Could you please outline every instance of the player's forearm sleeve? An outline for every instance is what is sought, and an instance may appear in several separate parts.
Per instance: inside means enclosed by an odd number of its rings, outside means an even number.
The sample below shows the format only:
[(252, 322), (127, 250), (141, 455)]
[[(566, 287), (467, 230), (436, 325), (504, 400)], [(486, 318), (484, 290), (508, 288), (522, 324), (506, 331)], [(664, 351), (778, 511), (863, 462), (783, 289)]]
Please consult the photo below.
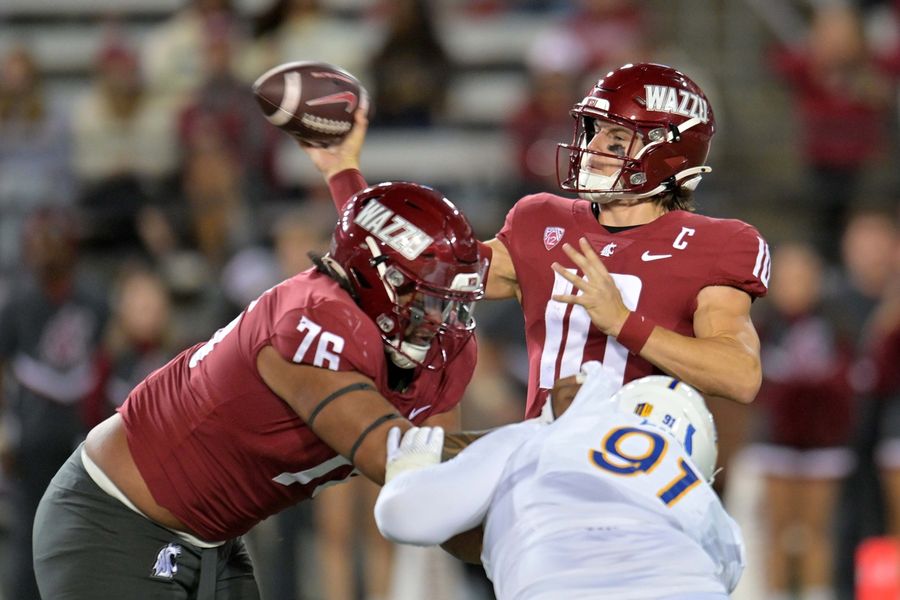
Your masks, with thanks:
[(528, 436), (542, 426), (532, 423), (522, 423), (501, 428), (478, 440), (452, 460), (432, 467), (400, 474), (383, 487), (375, 506), (375, 520), (382, 535), (394, 542), (427, 546), (440, 544), (457, 534), (469, 530), (482, 522), (508, 458)]
[(349, 199), (355, 194), (368, 186), (366, 181), (360, 171), (356, 169), (345, 169), (331, 177), (328, 181), (328, 185), (332, 199), (339, 213)]

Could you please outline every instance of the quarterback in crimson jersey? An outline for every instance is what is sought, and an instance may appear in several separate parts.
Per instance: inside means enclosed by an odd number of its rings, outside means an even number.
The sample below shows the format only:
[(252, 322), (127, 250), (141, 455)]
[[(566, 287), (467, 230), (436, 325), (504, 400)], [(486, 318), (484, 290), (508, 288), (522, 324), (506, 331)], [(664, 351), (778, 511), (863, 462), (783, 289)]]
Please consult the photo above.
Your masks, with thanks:
[[(313, 270), (298, 274), (265, 293), (207, 343), (191, 347), (137, 386), (121, 409), (134, 459), (156, 500), (175, 514), (204, 540), (225, 540), (245, 533), (262, 518), (313, 495), (323, 487), (347, 479), (354, 468), (350, 461), (323, 442), (289, 405), (281, 400), (257, 374), (254, 358), (265, 345), (273, 348), (287, 361), (338, 371), (365, 375), (401, 415), (415, 424), (455, 408), (475, 366), (475, 343), (468, 343), (444, 370), (422, 369), (403, 390), (393, 389), (388, 380), (388, 366), (380, 331), (357, 305), (346, 302), (347, 293), (329, 276)], [(165, 419), (166, 413), (180, 414), (180, 419)]]
[[(750, 318), (751, 301), (765, 294), (770, 267), (767, 244), (753, 227), (739, 221), (713, 219), (691, 213), (693, 191), (710, 168), (704, 164), (715, 129), (714, 113), (703, 91), (683, 73), (660, 64), (628, 64), (605, 75), (572, 110), (576, 129), (571, 143), (559, 145), (569, 168), (559, 176), (562, 189), (578, 194), (579, 201), (545, 193), (523, 198), (513, 207), (499, 236), (483, 244), (492, 255), (485, 291), (488, 299), (518, 298), (523, 305), (531, 370), (527, 414), (532, 417), (541, 411), (553, 380), (576, 373), (584, 360), (599, 360), (622, 373), (623, 383), (653, 372), (664, 372), (685, 381), (705, 394), (747, 403), (753, 401), (761, 382), (759, 340)], [(341, 145), (328, 149), (304, 148), (325, 177), (338, 204), (366, 184), (357, 168), (367, 120), (358, 111), (356, 128)]]
[(545, 193), (521, 199), (508, 214), (506, 222), (497, 237), (506, 247), (515, 267), (525, 319), (529, 362), (529, 387), (527, 417), (537, 417), (555, 380), (577, 373), (584, 361), (598, 360), (621, 376), (621, 384), (659, 371), (656, 367), (595, 327), (583, 306), (548, 300), (554, 295), (574, 293), (574, 284), (550, 268), (555, 261), (571, 271), (578, 270), (563, 251), (563, 243), (585, 239), (595, 249), (630, 311), (639, 311), (659, 326), (685, 336), (693, 336), (693, 316), (697, 308), (697, 295), (707, 286), (731, 286), (753, 297), (765, 294), (768, 263), (767, 246), (754, 228), (740, 221), (715, 219), (680, 210), (671, 211), (644, 225), (615, 232), (598, 224), (591, 202), (568, 200)]
[(259, 598), (253, 572), (239, 537), (261, 520), (358, 471), (379, 484), (384, 478), (386, 430), (397, 424), (404, 430), (418, 423), (444, 424), (458, 430), (457, 406), (475, 367), (473, 304), (482, 296), (486, 265), (468, 222), (448, 200), (430, 188), (408, 183), (386, 183), (358, 192), (343, 209), (327, 255), (316, 258), (316, 266), (268, 290), (207, 342), (187, 349), (136, 386), (118, 413), (97, 426), (57, 474), (40, 503), (34, 531), (35, 571), (43, 597), (85, 600), (102, 597), (209, 598), (217, 590), (229, 598)]

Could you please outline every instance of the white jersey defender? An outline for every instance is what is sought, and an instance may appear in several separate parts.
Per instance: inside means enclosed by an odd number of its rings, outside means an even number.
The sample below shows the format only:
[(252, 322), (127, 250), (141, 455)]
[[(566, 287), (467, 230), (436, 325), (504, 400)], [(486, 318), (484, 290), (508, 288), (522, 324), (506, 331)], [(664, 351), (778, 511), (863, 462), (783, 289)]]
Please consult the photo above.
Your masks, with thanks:
[(740, 532), (708, 483), (715, 465), (715, 430), (699, 394), (673, 378), (658, 376), (640, 379), (614, 395), (619, 380), (597, 362), (584, 366), (586, 380), (569, 410), (549, 426), (533, 421), (502, 427), (474, 443), (453, 460), (430, 468), (401, 473), (384, 486), (376, 506), (376, 520), (383, 534), (397, 542), (433, 545), (485, 522), (482, 562), (500, 600), (598, 599), (724, 599), (735, 588), (744, 567), (744, 548)]

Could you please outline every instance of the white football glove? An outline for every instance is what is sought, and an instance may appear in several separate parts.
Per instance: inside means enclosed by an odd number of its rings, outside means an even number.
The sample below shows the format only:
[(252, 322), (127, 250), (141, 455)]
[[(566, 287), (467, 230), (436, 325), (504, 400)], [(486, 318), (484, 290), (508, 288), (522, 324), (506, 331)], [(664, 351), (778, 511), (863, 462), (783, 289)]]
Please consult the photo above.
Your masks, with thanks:
[(555, 421), (556, 417), (554, 414), (552, 403), (552, 398), (548, 395), (540, 413), (534, 420), (541, 424), (547, 425)]
[(385, 483), (403, 472), (422, 468), (439, 463), (442, 455), (444, 439), (444, 431), (442, 427), (412, 427), (401, 437), (399, 427), (393, 427), (389, 432), (387, 439), (387, 459), (385, 471)]

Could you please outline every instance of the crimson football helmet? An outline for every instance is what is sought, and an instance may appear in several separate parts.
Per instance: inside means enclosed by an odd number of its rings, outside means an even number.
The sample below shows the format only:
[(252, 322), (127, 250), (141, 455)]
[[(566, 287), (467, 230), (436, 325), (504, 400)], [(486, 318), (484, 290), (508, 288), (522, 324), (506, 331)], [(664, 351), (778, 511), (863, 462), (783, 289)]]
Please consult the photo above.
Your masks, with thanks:
[(404, 369), (421, 365), (431, 369), (440, 369), (459, 352), (472, 335), (475, 325), (472, 314), (475, 302), (483, 297), (487, 258), (481, 255), (475, 236), (466, 218), (450, 201), (434, 189), (408, 182), (387, 182), (370, 187), (353, 196), (342, 210), (326, 259), (347, 280), (358, 305), (378, 326), (393, 362)]
[[(558, 160), (558, 181), (563, 190), (577, 192), (582, 198), (602, 203), (617, 199), (642, 199), (679, 188), (695, 189), (702, 174), (710, 172), (710, 168), (704, 164), (715, 129), (715, 120), (711, 106), (701, 88), (684, 74), (667, 66), (650, 63), (626, 65), (610, 72), (596, 83), (585, 98), (570, 111), (576, 121), (574, 138), (571, 144), (559, 144), (558, 153), (568, 152), (568, 160)], [(567, 173), (563, 178), (562, 163), (567, 164)]]

